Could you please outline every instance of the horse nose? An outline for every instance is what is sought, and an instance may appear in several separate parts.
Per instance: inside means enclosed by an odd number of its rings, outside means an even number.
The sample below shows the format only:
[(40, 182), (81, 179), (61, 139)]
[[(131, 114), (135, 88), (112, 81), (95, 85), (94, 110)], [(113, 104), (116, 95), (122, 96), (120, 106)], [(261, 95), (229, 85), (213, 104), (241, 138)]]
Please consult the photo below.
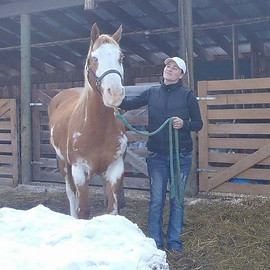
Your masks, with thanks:
[[(108, 88), (107, 91), (109, 95), (115, 95), (116, 94), (117, 96), (117, 92), (113, 91), (112, 88)], [(121, 95), (123, 95), (125, 91), (125, 89), (122, 85), (122, 87), (120, 87), (118, 93)]]

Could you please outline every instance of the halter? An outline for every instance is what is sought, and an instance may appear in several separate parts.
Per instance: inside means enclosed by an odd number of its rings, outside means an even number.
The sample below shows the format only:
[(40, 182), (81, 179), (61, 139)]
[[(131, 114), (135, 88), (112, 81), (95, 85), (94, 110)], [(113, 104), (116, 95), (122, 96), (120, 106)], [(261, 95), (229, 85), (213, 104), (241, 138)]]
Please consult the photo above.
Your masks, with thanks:
[(100, 89), (101, 82), (103, 78), (109, 74), (114, 73), (118, 74), (120, 77), (122, 81), (123, 79), (121, 73), (117, 70), (112, 69), (110, 70), (105, 71), (101, 76), (97, 77), (95, 73), (94, 73), (90, 67), (90, 65), (87, 66), (88, 74), (90, 73), (94, 78), (96, 83), (96, 87), (99, 93), (102, 95), (102, 93)]

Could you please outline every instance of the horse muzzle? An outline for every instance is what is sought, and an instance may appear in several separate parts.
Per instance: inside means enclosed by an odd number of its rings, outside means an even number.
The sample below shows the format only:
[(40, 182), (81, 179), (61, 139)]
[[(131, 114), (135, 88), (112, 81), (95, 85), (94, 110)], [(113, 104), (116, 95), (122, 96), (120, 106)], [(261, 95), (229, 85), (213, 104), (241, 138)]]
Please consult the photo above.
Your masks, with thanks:
[(109, 107), (118, 107), (121, 103), (125, 96), (125, 90), (123, 86), (120, 86), (120, 87), (112, 89), (113, 88), (108, 88), (104, 90), (103, 94), (103, 98), (104, 104), (105, 105)]

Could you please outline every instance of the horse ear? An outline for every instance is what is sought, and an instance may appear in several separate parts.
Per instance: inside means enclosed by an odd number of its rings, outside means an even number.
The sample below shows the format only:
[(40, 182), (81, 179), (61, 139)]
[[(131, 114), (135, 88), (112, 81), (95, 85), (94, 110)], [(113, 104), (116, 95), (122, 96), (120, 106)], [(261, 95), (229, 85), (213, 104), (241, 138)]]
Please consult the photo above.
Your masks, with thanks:
[(92, 44), (97, 40), (100, 35), (100, 32), (98, 27), (96, 23), (92, 26), (91, 33), (91, 42)]
[(122, 25), (120, 25), (118, 29), (112, 36), (112, 37), (118, 44), (120, 42), (122, 35)]

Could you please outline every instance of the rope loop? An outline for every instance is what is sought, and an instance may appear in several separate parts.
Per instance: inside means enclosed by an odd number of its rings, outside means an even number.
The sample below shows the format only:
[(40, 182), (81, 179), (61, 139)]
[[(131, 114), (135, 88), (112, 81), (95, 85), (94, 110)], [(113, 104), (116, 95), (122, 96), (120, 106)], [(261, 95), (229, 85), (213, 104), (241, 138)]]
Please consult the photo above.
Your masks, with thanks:
[(140, 135), (149, 137), (154, 135), (161, 131), (168, 123), (169, 125), (169, 138), (170, 160), (170, 172), (171, 178), (170, 189), (170, 193), (171, 199), (176, 199), (182, 207), (184, 203), (184, 183), (182, 183), (181, 176), (180, 166), (179, 147), (178, 130), (174, 128), (174, 142), (176, 153), (176, 170), (177, 178), (175, 179), (174, 167), (173, 146), (173, 117), (167, 119), (159, 128), (152, 132), (148, 132), (140, 131), (131, 126), (127, 121), (119, 112), (117, 108), (114, 108), (114, 114), (117, 119), (118, 119), (129, 129)]

